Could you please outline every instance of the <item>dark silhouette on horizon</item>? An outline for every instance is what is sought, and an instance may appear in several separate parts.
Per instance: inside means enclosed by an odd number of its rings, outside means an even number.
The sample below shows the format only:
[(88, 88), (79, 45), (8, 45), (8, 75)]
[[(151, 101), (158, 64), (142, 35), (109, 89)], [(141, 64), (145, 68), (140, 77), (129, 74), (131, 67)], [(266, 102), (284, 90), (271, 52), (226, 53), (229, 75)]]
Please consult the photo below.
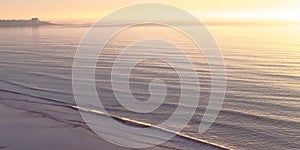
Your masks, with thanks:
[(0, 20), (0, 27), (4, 27), (19, 26), (35, 26), (50, 25), (55, 25), (55, 24), (50, 22), (44, 21), (40, 21), (39, 18), (33, 18), (29, 20), (13, 20), (15, 19), (11, 20)]

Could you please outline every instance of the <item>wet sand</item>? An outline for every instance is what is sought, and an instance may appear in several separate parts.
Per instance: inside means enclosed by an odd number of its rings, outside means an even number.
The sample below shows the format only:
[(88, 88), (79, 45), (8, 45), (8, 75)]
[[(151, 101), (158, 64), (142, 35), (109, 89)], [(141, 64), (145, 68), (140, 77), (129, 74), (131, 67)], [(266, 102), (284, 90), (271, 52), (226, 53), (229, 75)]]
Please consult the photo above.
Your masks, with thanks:
[[(0, 117), (1, 121), (0, 126), (0, 149), (11, 150), (36, 150), (41, 149), (45, 150), (62, 149), (83, 150), (81, 149), (92, 150), (103, 150), (101, 149), (110, 150), (124, 150), (129, 148), (122, 148), (111, 144), (105, 141), (99, 137), (89, 130), (80, 126), (72, 125), (60, 122), (49, 118), (42, 114), (17, 109), (9, 107), (5, 105), (0, 104)], [(176, 147), (185, 150), (200, 149), (209, 150), (222, 149), (205, 143), (197, 142), (187, 139), (179, 137), (175, 137), (171, 140), (177, 142), (167, 142), (159, 146), (153, 147), (147, 150), (169, 149), (173, 149)], [(186, 145), (191, 145), (187, 148)]]
[(0, 149), (15, 150), (36, 150), (41, 149), (46, 150), (61, 149), (68, 150), (66, 149), (79, 150), (85, 149), (88, 150), (96, 150), (103, 149), (107, 148), (115, 150), (119, 150), (124, 149), (110, 144), (101, 139), (90, 131), (84, 128), (70, 125), (58, 122), (51, 119), (47, 118), (40, 114), (28, 112), (22, 110), (18, 110), (4, 105), (0, 105), (0, 117), (1, 121), (0, 126)]

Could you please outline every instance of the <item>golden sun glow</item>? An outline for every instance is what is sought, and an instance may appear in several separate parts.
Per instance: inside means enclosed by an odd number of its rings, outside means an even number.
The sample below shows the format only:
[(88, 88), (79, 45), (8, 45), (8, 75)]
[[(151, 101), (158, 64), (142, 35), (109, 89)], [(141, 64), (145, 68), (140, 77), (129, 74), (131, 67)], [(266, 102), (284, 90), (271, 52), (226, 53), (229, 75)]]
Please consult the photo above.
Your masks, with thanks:
[(295, 21), (300, 22), (300, 1), (296, 0), (246, 0), (242, 1), (238, 0), (229, 0), (225, 1), (213, 0), (208, 1), (206, 0), (191, 1), (171, 0), (155, 0), (151, 1), (141, 0), (138, 1), (134, 0), (123, 1), (119, 0), (102, 1), (96, 0), (84, 1), (62, 0), (43, 1), (33, 0), (22, 1), (20, 0), (14, 1), (2, 1), (0, 7), (0, 19), (21, 19), (33, 17), (38, 17), (45, 20), (62, 22), (60, 21), (95, 21), (107, 14), (119, 8), (133, 4), (145, 2), (156, 2), (173, 5), (184, 9), (201, 19), (208, 20), (228, 19), (243, 20), (268, 20)]

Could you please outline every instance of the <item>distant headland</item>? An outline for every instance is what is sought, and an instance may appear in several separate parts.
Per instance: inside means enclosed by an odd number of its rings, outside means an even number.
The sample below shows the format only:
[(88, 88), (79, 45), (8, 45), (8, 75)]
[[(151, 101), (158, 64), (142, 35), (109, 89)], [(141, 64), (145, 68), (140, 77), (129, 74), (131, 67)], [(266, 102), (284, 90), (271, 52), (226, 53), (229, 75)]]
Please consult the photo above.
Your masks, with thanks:
[(0, 20), (0, 27), (8, 27), (23, 26), (38, 26), (53, 25), (58, 25), (50, 22), (44, 21), (40, 21), (39, 18), (32, 18), (29, 20)]

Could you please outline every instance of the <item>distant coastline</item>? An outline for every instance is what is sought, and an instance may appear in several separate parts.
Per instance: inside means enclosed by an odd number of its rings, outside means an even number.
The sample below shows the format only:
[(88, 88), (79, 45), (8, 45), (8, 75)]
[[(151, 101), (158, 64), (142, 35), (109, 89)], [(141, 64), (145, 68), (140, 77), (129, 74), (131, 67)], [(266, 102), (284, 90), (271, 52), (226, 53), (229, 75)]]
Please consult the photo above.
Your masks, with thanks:
[(13, 20), (15, 19), (11, 20), (0, 20), (0, 27), (20, 27), (25, 26), (23, 27), (34, 26), (39, 26), (54, 25), (58, 25), (50, 22), (44, 21), (40, 21), (39, 18), (32, 18), (29, 20)]

